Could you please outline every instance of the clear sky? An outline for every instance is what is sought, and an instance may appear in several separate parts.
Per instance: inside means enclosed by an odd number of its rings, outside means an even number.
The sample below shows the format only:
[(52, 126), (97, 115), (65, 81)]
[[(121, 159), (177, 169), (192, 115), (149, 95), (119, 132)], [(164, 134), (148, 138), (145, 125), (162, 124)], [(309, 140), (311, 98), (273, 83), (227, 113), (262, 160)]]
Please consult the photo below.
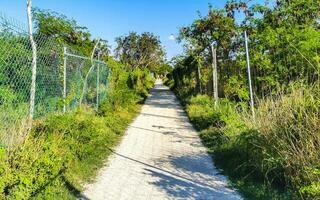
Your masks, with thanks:
[[(166, 50), (168, 59), (182, 52), (181, 45), (177, 44), (170, 35), (177, 35), (179, 27), (190, 24), (197, 16), (197, 10), (204, 15), (207, 13), (209, 3), (216, 8), (222, 8), (226, 0), (33, 0), (33, 6), (43, 9), (49, 9), (63, 14), (70, 18), (75, 19), (79, 25), (88, 27), (93, 36), (102, 38), (108, 40), (113, 49), (115, 45), (115, 38), (131, 31), (135, 31), (139, 33), (146, 31), (152, 32), (159, 36)], [(26, 0), (0, 0), (0, 11), (23, 22), (26, 22)]]

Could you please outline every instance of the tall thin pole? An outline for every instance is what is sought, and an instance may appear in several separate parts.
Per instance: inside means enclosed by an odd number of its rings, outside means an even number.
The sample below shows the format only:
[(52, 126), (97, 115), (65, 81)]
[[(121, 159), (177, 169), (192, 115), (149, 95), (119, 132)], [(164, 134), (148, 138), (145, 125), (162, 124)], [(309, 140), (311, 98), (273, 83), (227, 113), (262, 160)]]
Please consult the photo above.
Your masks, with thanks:
[(63, 77), (63, 99), (64, 103), (63, 108), (63, 113), (67, 112), (66, 111), (66, 96), (67, 90), (66, 92), (67, 82), (66, 84), (67, 80), (67, 68), (66, 70), (67, 62), (67, 49), (68, 48), (64, 47), (64, 60), (63, 71), (64, 69), (63, 75), (64, 79)]
[(215, 106), (216, 110), (218, 107), (218, 103), (219, 99), (218, 94), (218, 84), (217, 69), (217, 65), (216, 52), (216, 48), (215, 48), (213, 43), (211, 44), (212, 60), (212, 72), (213, 90), (213, 94), (215, 101)]
[(248, 43), (248, 39), (246, 31), (244, 31), (245, 41), (246, 57), (247, 69), (249, 85), (250, 97), (250, 103), (253, 119), (255, 119), (254, 100), (253, 97), (252, 83), (251, 80), (250, 63), (249, 54)]
[[(97, 83), (95, 84), (97, 84), (97, 88), (96, 101), (96, 108), (98, 111), (99, 105), (99, 93), (100, 77), (100, 65), (101, 64), (97, 63), (97, 80), (96, 78)], [(98, 54), (98, 60), (100, 60), (100, 51)]]
[(201, 78), (201, 72), (199, 64), (200, 66), (200, 62), (198, 62), (197, 66), (198, 64), (197, 68), (198, 80), (199, 88), (199, 92), (202, 93), (202, 89)]
[(94, 68), (96, 63), (99, 63), (99, 61), (97, 62), (95, 62), (94, 58), (96, 48), (97, 49), (100, 42), (100, 38), (99, 38), (94, 47), (92, 51), (91, 57), (90, 61), (91, 59), (91, 66), (85, 77), (83, 86), (83, 90), (80, 98), (80, 105), (81, 107), (82, 103), (85, 93), (87, 89), (87, 83), (88, 77), (91, 72)]
[(37, 49), (36, 44), (33, 37), (33, 33), (32, 26), (33, 26), (32, 21), (31, 8), (32, 10), (32, 2), (31, 0), (27, 0), (27, 9), (28, 27), (29, 39), (31, 44), (32, 50), (32, 71), (31, 80), (30, 95), (30, 99), (29, 116), (27, 128), (28, 128), (29, 131), (32, 127), (32, 122), (34, 114), (35, 103), (36, 87), (36, 83), (37, 63)]

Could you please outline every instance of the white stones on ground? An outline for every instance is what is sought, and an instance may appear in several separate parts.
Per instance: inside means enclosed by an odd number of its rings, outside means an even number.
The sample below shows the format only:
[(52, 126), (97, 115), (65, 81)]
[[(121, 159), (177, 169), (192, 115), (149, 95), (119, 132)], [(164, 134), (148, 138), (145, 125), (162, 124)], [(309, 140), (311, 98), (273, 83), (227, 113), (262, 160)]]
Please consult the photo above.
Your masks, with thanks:
[(139, 115), (129, 127), (120, 145), (115, 149), (115, 153), (110, 157), (105, 167), (101, 169), (94, 184), (87, 185), (83, 196), (91, 200), (113, 200), (130, 199), (134, 200), (173, 199), (229, 200), (242, 199), (236, 191), (228, 187), (226, 177), (222, 176), (214, 166), (210, 156), (206, 153), (206, 149), (202, 145), (196, 132), (188, 121), (187, 117), (173, 93), (158, 80), (148, 99), (146, 101)]

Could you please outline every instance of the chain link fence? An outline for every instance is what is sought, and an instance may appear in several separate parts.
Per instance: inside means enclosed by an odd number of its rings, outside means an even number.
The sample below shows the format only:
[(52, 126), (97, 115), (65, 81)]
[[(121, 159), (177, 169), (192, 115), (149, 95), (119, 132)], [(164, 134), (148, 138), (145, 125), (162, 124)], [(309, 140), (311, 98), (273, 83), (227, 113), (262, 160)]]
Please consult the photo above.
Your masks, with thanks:
[[(108, 81), (110, 72), (106, 64), (97, 58), (93, 59), (87, 57), (81, 56), (70, 48), (66, 48), (60, 43), (53, 38), (49, 38), (35, 33), (34, 37), (37, 47), (37, 67), (36, 84), (35, 107), (34, 119), (40, 119), (50, 113), (70, 111), (82, 104), (97, 108), (98, 104), (107, 97)], [(0, 13), (0, 145), (11, 146), (26, 134), (26, 125), (28, 117), (30, 104), (31, 74), (32, 50), (27, 31), (27, 26), (19, 22)]]
[(110, 70), (106, 66), (106, 64), (98, 59), (92, 59), (75, 54), (75, 52), (68, 48), (64, 48), (64, 65), (63, 65), (65, 77), (64, 96), (65, 94), (66, 99), (63, 110), (66, 111), (74, 108), (82, 104), (86, 104), (98, 108), (99, 102), (106, 98), (106, 93), (108, 89), (108, 78), (110, 74)]

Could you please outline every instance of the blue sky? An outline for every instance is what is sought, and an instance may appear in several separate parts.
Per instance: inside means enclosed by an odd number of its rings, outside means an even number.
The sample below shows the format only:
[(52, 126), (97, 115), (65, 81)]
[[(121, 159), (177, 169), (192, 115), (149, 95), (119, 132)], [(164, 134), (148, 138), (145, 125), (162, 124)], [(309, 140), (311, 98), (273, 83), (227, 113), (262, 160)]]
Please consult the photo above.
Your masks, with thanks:
[[(200, 11), (204, 16), (207, 12), (209, 3), (216, 8), (222, 8), (226, 0), (33, 0), (33, 6), (43, 9), (49, 9), (66, 15), (67, 17), (75, 19), (80, 25), (88, 27), (93, 36), (107, 39), (113, 48), (115, 45), (114, 39), (131, 31), (135, 31), (139, 33), (146, 31), (152, 32), (159, 36), (166, 50), (168, 59), (182, 52), (181, 45), (177, 44), (170, 36), (172, 34), (177, 35), (179, 27), (190, 24), (198, 16), (197, 11)], [(26, 22), (26, 0), (0, 0), (0, 11), (23, 22)]]

